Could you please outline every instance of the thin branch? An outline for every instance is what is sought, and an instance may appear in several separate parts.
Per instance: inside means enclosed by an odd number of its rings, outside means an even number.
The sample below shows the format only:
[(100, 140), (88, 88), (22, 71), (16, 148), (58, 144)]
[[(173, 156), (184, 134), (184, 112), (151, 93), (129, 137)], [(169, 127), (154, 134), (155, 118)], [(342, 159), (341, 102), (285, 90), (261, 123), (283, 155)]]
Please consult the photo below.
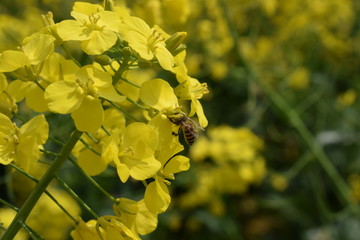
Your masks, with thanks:
[(98, 218), (97, 214), (77, 195), (62, 179), (57, 176), (55, 177), (68, 193), (79, 202), (80, 205), (82, 206), (96, 219)]

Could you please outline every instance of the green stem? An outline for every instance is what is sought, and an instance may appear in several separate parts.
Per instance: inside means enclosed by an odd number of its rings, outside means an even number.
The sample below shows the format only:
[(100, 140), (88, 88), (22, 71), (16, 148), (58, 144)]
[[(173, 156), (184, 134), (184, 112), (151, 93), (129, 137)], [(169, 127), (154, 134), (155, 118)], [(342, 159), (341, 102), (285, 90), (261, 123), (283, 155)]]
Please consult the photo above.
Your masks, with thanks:
[(40, 153), (41, 152), (48, 155), (55, 156), (55, 157), (59, 156), (59, 154), (54, 152), (49, 151), (42, 149), (40, 149)]
[(95, 154), (99, 156), (100, 156), (102, 155), (98, 152), (85, 141), (85, 140), (81, 138), (79, 139), (82, 144), (91, 151)]
[(77, 195), (62, 179), (56, 176), (55, 178), (59, 181), (59, 182), (72, 197), (76, 199), (79, 203), (82, 206), (96, 219), (98, 218), (97, 214)]
[(0, 203), (3, 204), (9, 208), (10, 208), (15, 211), (18, 211), (18, 208), (9, 203), (4, 200), (0, 198)]
[(106, 129), (106, 127), (102, 125), (101, 128), (108, 136), (111, 136), (110, 132)]
[(68, 157), (71, 151), (75, 145), (82, 133), (81, 131), (75, 130), (68, 141), (63, 147), (60, 152), (60, 156), (56, 158), (53, 163), (44, 175), (37, 184), (18, 212), (14, 219), (3, 236), (1, 240), (9, 240), (13, 239), (21, 227), (20, 222), (25, 222), (27, 218), (34, 206), (37, 202), (42, 194), (55, 176), (56, 173), (60, 168)]
[[(64, 213), (76, 223), (78, 223), (78, 221), (65, 209), (51, 193), (46, 190), (45, 189), (45, 194), (61, 209)], [(31, 180), (37, 183), (40, 181), (36, 179), (36, 178), (22, 170), (22, 169), (11, 163), (10, 165), (14, 168), (19, 172)]]
[(348, 186), (325, 153), (318, 141), (316, 140), (298, 114), (285, 100), (281, 95), (274, 90), (271, 86), (260, 79), (252, 69), (250, 65), (245, 61), (242, 55), (238, 35), (235, 27), (231, 20), (228, 8), (224, 0), (219, 1), (224, 12), (225, 18), (231, 32), (234, 43), (235, 53), (238, 59), (239, 63), (247, 73), (250, 80), (255, 81), (278, 109), (287, 117), (291, 124), (297, 131), (320, 164), (335, 186), (343, 201), (348, 204), (354, 214), (360, 217), (360, 209), (350, 200), (350, 190)]
[(147, 180), (143, 180), (142, 182), (145, 187), (145, 189), (148, 185), (146, 181)]
[(141, 86), (126, 79), (127, 78), (120, 77), (121, 80), (129, 84), (138, 88), (142, 87)]
[(98, 144), (99, 142), (99, 140), (98, 140), (90, 134), (87, 132), (86, 133), (86, 134), (89, 138), (90, 139), (95, 143)]
[(126, 100), (138, 107), (144, 110), (148, 110), (150, 109), (140, 104), (125, 96), (122, 92), (117, 89), (115, 89), (117, 93), (121, 95), (126, 97)]
[(58, 144), (62, 146), (65, 144), (61, 141), (55, 138), (51, 137), (49, 137), (49, 139)]
[(27, 122), (26, 121), (23, 117), (16, 113), (13, 115), (23, 123)]
[(128, 64), (129, 60), (129, 56), (125, 56), (124, 59), (120, 65), (119, 69), (116, 71), (113, 77), (113, 85), (114, 87), (121, 78), (122, 78), (122, 74), (127, 70), (129, 66)]
[(307, 151), (303, 156), (299, 158), (296, 162), (284, 175), (287, 177), (288, 181), (289, 181), (298, 175), (303, 169), (307, 164), (313, 160), (313, 154), (309, 151)]
[(40, 81), (34, 80), (33, 82), (43, 91), (45, 91), (45, 88), (38, 82)]
[(320, 144), (316, 140), (311, 133), (299, 116), (287, 103), (283, 98), (268, 85), (258, 79), (257, 81), (264, 91), (271, 99), (274, 104), (281, 110), (281, 112), (285, 114), (290, 122), (296, 129), (308, 147), (312, 152), (322, 167), (333, 182), (336, 188), (340, 194), (342, 198), (352, 209), (354, 213), (360, 214), (359, 210), (357, 206), (353, 204), (350, 198), (350, 190), (347, 184), (342, 178), (325, 153)]
[(105, 195), (112, 201), (116, 203), (117, 202), (116, 198), (115, 198), (110, 194), (101, 186), (90, 176), (80, 167), (72, 157), (69, 158), (69, 160), (74, 164), (72, 165), (76, 166), (79, 170), (88, 180), (90, 182), (100, 191)]
[(142, 121), (133, 116), (126, 111), (121, 108), (111, 101), (107, 100), (112, 106), (121, 112), (126, 116), (138, 122), (142, 122)]
[(28, 233), (31, 239), (36, 240), (44, 240), (44, 237), (38, 233), (30, 227), (24, 223), (22, 222), (19, 223), (22, 225), (22, 226)]

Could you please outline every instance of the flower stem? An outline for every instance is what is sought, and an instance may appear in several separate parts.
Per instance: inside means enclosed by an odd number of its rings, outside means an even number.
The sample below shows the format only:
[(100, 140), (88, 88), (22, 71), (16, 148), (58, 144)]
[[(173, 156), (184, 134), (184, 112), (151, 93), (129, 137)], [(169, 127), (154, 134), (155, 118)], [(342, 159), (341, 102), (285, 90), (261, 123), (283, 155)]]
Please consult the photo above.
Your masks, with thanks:
[(102, 155), (98, 152), (92, 147), (82, 138), (79, 139), (82, 144), (91, 151), (95, 154), (99, 156), (100, 156)]
[(2, 240), (9, 240), (13, 239), (22, 226), (20, 222), (25, 222), (30, 213), (42, 194), (55, 176), (56, 172), (60, 169), (64, 162), (68, 157), (72, 150), (82, 133), (81, 131), (75, 130), (67, 142), (63, 147), (60, 152), (60, 154), (37, 184), (29, 196), (19, 210), (17, 214), (5, 233), (2, 237)]
[(125, 96), (127, 101), (131, 102), (131, 103), (140, 108), (144, 110), (148, 110), (150, 109), (140, 104), (135, 101), (134, 101), (130, 98), (127, 97), (120, 91), (116, 89), (115, 89), (117, 93), (118, 93), (123, 96)]
[(82, 206), (96, 219), (98, 218), (97, 214), (77, 195), (62, 179), (56, 176), (57, 177), (55, 177), (58, 181), (72, 197), (76, 199), (79, 203)]
[(0, 198), (0, 203), (8, 207), (9, 208), (10, 208), (15, 211), (18, 211), (18, 208), (11, 204)]
[[(76, 223), (79, 222), (65, 209), (51, 193), (46, 190), (44, 192), (64, 213)], [(10, 165), (22, 174), (31, 180), (37, 183), (40, 181), (38, 180), (34, 177), (22, 170), (22, 169), (11, 163), (12, 164)]]
[(105, 195), (112, 201), (116, 203), (117, 202), (116, 198), (115, 198), (109, 193), (101, 186), (90, 176), (77, 164), (74, 158), (70, 157), (69, 159), (73, 164), (73, 165), (77, 167), (82, 174), (100, 191)]
[(24, 223), (22, 222), (20, 222), (20, 223), (25, 230), (26, 230), (29, 235), (31, 239), (36, 240), (44, 240), (44, 237), (38, 233), (30, 227)]
[(133, 116), (129, 113), (121, 108), (117, 105), (111, 101), (107, 100), (112, 106), (121, 112), (126, 116), (138, 122), (142, 122), (141, 120), (136, 118), (136, 117)]

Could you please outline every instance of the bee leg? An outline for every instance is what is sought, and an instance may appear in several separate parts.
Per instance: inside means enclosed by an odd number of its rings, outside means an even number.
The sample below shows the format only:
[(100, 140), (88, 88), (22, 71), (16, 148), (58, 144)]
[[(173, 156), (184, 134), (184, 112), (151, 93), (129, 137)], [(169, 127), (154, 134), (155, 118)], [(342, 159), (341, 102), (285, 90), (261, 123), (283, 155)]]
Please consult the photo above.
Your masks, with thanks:
[(175, 136), (179, 136), (180, 132), (180, 128), (179, 127), (177, 134), (176, 132), (172, 132), (172, 135)]

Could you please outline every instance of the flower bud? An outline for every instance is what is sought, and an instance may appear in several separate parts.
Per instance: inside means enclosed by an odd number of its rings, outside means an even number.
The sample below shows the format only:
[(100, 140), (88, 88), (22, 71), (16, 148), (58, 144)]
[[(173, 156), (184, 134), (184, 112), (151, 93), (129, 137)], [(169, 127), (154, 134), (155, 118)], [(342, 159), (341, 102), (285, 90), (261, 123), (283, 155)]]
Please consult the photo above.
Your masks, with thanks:
[[(167, 49), (173, 54), (178, 47), (182, 47), (183, 49), (183, 46), (180, 46), (185, 44), (182, 44), (187, 35), (187, 33), (185, 32), (177, 32), (171, 36), (165, 41)], [(175, 53), (174, 55), (176, 55)]]
[(96, 62), (103, 66), (108, 65), (111, 63), (111, 58), (106, 55), (96, 55), (94, 59)]

